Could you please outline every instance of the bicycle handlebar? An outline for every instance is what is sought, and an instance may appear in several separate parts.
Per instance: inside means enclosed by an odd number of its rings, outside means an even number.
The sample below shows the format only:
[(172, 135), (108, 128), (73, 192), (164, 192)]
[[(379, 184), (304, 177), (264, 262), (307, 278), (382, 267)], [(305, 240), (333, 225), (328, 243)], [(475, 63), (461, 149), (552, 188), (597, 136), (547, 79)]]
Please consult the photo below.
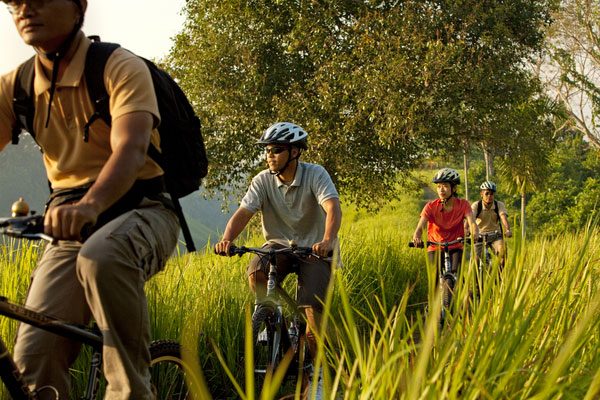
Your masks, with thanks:
[(502, 238), (502, 234), (500, 232), (496, 231), (495, 232), (485, 233), (481, 233), (480, 232), (479, 237), (476, 241), (477, 243), (481, 243), (485, 241), (489, 243), (490, 239)]
[(50, 242), (55, 242), (54, 238), (43, 233), (44, 229), (44, 219), (43, 215), (34, 214), (36, 215), (18, 217), (0, 218), (0, 234), (2, 234), (18, 238), (25, 238), (33, 240), (37, 239), (46, 240)]
[[(312, 248), (310, 247), (291, 246), (278, 249), (270, 248), (264, 249), (266, 248), (250, 247), (242, 246), (238, 247), (232, 244), (229, 248), (229, 254), (226, 255), (232, 256), (236, 255), (240, 256), (249, 252), (257, 254), (267, 255), (284, 254), (294, 254), (300, 256), (322, 258), (318, 255), (313, 253)], [(331, 257), (333, 255), (333, 251), (330, 251), (327, 257)], [(216, 249), (213, 249), (215, 254), (224, 255), (216, 252)]]
[[(0, 234), (2, 234), (18, 238), (23, 238), (31, 240), (45, 240), (51, 243), (55, 243), (58, 240), (53, 237), (44, 233), (44, 216), (40, 214), (33, 214), (35, 215), (15, 217), (0, 218)], [(81, 242), (85, 241), (93, 232), (93, 227), (89, 224), (85, 224), (81, 231)]]
[[(445, 247), (460, 243), (463, 243), (468, 242), (463, 238), (458, 238), (458, 239), (448, 242), (441, 242), (427, 241), (426, 244), (427, 246), (434, 245)], [(409, 242), (408, 246), (411, 247), (424, 248), (424, 246), (425, 242), (418, 246), (414, 246), (416, 245), (412, 242)]]

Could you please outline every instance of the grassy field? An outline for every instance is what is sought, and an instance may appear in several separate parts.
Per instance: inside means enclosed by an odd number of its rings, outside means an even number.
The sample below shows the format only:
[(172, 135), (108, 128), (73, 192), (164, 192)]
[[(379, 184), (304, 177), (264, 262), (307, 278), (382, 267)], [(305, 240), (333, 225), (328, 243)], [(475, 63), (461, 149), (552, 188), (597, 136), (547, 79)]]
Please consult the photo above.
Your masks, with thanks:
[[(417, 196), (407, 196), (373, 214), (346, 208), (341, 232), (343, 269), (336, 272), (334, 287), (326, 305), (328, 326), (319, 361), (326, 365), (325, 385), (329, 398), (356, 399), (592, 399), (600, 397), (600, 292), (599, 288), (600, 234), (597, 224), (553, 239), (533, 238), (525, 242), (515, 239), (509, 240), (509, 258), (501, 280), (492, 285), (493, 275), (478, 300), (472, 301), (469, 295), (475, 283), (473, 264), (467, 261), (462, 271), (464, 282), (458, 290), (452, 316), (440, 332), (437, 322), (439, 300), (432, 302), (427, 316), (422, 315), (428, 298), (437, 299), (432, 274), (425, 266), (425, 251), (407, 247), (423, 204)], [(252, 302), (246, 283), (245, 270), (249, 257), (219, 258), (206, 249), (195, 254), (173, 256), (165, 270), (148, 283), (147, 290), (154, 338), (184, 340), (188, 346), (197, 347), (198, 360), (213, 398), (253, 398), (245, 393), (244, 350), (245, 311)], [(27, 287), (30, 271), (39, 254), (39, 248), (28, 246), (12, 252), (5, 246), (0, 259), (0, 294), (21, 302)], [(0, 317), (1, 335), (12, 346), (15, 324)], [(221, 354), (238, 387), (234, 384), (216, 354)], [(247, 237), (248, 244), (262, 244), (261, 237)], [(80, 361), (73, 374), (79, 376)]]

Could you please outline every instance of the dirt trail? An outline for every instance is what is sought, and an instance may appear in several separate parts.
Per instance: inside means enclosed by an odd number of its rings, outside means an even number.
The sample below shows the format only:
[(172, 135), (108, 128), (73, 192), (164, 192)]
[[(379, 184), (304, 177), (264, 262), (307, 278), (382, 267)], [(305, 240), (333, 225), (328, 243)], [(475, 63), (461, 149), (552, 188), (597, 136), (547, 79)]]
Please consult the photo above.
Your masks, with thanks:
[(430, 189), (432, 188), (428, 185), (424, 187), (424, 197), (423, 197), (426, 202), (432, 201), (438, 198), (437, 194), (434, 190)]

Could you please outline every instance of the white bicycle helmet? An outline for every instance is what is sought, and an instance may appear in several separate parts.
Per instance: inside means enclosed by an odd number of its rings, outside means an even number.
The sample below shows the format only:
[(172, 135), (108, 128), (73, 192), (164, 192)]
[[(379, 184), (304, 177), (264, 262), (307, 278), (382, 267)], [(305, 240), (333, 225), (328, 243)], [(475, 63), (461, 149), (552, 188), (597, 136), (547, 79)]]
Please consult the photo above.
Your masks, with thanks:
[(304, 149), (307, 149), (307, 142), (308, 134), (299, 126), (295, 124), (286, 122), (280, 122), (273, 125), (266, 129), (262, 136), (257, 143), (262, 145), (273, 144), (286, 144)]
[(443, 168), (438, 171), (434, 176), (432, 180), (433, 183), (444, 183), (446, 182), (452, 185), (460, 185), (460, 177), (459, 173), (455, 170), (451, 168)]
[(494, 182), (490, 181), (484, 181), (480, 186), (480, 190), (483, 191), (487, 190), (495, 192), (497, 191), (497, 186)]

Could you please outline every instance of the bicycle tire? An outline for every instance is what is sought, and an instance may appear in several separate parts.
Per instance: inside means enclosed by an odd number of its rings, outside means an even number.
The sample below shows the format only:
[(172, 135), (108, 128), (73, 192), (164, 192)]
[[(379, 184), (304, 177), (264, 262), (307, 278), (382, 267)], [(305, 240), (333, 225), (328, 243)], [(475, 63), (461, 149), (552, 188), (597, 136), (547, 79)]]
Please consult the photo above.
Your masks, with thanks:
[[(264, 381), (267, 374), (272, 373), (277, 369), (282, 358), (281, 343), (281, 332), (277, 332), (271, 320), (274, 312), (270, 307), (259, 306), (255, 311), (252, 317), (252, 328), (254, 348), (254, 367), (255, 387), (257, 396), (261, 393)], [(259, 338), (259, 334), (266, 329), (266, 337)]]
[(176, 342), (165, 340), (153, 341), (150, 347), (151, 359), (150, 368), (152, 388), (156, 395), (155, 399), (168, 400), (186, 399), (191, 398), (186, 376), (190, 370), (182, 358), (181, 351), (181, 345)]
[(302, 390), (308, 387), (310, 373), (313, 367), (305, 333), (306, 329), (306, 325), (302, 323), (297, 326), (299, 334), (295, 341), (290, 341), (290, 345), (294, 352), (294, 358), (288, 369), (286, 377), (296, 383), (300, 377)]
[(454, 282), (452, 278), (447, 277), (443, 279), (443, 284), (442, 291), (443, 289), (442, 298), (442, 305), (445, 310), (449, 310), (453, 298), (453, 294)]
[[(255, 373), (260, 374), (265, 374), (270, 371), (271, 372), (275, 370), (281, 359), (278, 349), (276, 349), (275, 336), (276, 333), (271, 320), (274, 312), (270, 307), (259, 306), (254, 313), (252, 317), (252, 330), (254, 347), (255, 353), (254, 352)], [(266, 337), (258, 338), (262, 331), (266, 331)]]

